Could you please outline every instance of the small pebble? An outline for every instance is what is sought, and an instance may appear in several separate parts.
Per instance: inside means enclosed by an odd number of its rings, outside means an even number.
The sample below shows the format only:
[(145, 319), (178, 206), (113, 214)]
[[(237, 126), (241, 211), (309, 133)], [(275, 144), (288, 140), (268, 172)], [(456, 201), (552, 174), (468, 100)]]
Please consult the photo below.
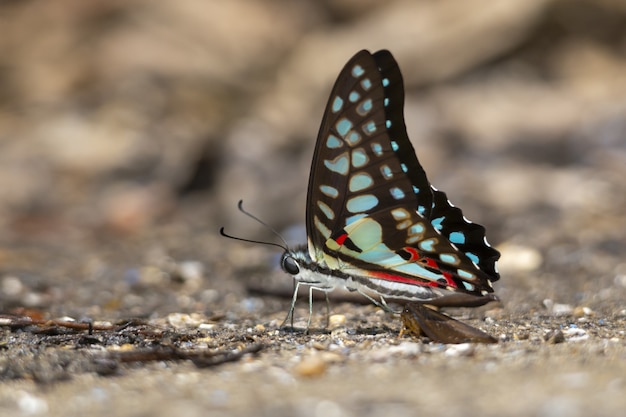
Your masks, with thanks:
[(201, 321), (194, 318), (188, 314), (176, 313), (172, 313), (167, 316), (167, 322), (174, 327), (179, 329), (186, 328), (197, 328), (201, 323)]
[(346, 316), (342, 314), (334, 314), (329, 317), (329, 327), (330, 329), (337, 328), (337, 327), (344, 326), (346, 322)]
[(394, 354), (399, 355), (404, 357), (409, 356), (414, 356), (419, 354), (422, 350), (422, 344), (413, 342), (403, 342), (396, 346), (390, 346), (388, 349), (389, 354)]
[(544, 340), (545, 340), (547, 344), (556, 344), (565, 342), (565, 337), (562, 331), (560, 330), (556, 330), (548, 332), (544, 336)]
[(573, 341), (573, 342), (585, 340), (589, 338), (589, 334), (583, 329), (576, 327), (571, 327), (573, 328), (568, 328), (563, 330), (563, 334), (568, 337), (568, 341)]
[(321, 358), (315, 355), (304, 357), (300, 363), (296, 365), (294, 369), (295, 373), (301, 376), (306, 377), (316, 377), (321, 375), (325, 373), (327, 369), (327, 365), (325, 361)]
[(201, 281), (205, 273), (205, 269), (203, 264), (198, 261), (183, 261), (178, 264), (177, 272), (179, 278), (185, 282), (190, 282), (188, 281), (196, 282)]
[(618, 274), (614, 279), (615, 284), (620, 287), (626, 288), (626, 274)]
[(573, 313), (574, 317), (585, 317), (594, 316), (595, 312), (590, 308), (588, 307), (584, 307), (578, 306), (574, 308)]
[(473, 344), (469, 343), (462, 343), (460, 344), (448, 345), (445, 351), (445, 355), (449, 357), (462, 357), (471, 356), (474, 352), (475, 348)]
[(328, 346), (328, 344), (324, 344), (318, 341), (313, 341), (310, 346), (319, 351), (323, 351), (327, 350)]
[(514, 333), (514, 337), (513, 335), (514, 340), (528, 340), (529, 338), (529, 333), (526, 331), (522, 331)]
[(555, 316), (568, 316), (573, 314), (574, 310), (572, 306), (568, 304), (556, 303), (550, 299), (545, 299), (543, 302), (544, 306)]
[(17, 400), (18, 406), (22, 414), (27, 415), (43, 415), (48, 413), (48, 404), (45, 399), (37, 397), (31, 394), (24, 391), (19, 391)]
[(501, 258), (498, 262), (498, 268), (501, 273), (530, 272), (538, 269), (541, 265), (543, 261), (543, 257), (539, 251), (530, 247), (509, 243), (504, 243), (497, 248), (501, 253)]
[(24, 290), (24, 286), (19, 278), (11, 275), (3, 277), (0, 287), (0, 292), (6, 297), (14, 297), (20, 294)]

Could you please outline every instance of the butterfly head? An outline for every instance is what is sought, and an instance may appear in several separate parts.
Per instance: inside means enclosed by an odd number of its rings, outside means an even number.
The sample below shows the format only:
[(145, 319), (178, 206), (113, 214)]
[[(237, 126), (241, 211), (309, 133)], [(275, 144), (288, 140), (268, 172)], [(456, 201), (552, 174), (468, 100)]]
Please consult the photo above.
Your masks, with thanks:
[(280, 264), (283, 271), (295, 277), (300, 274), (300, 267), (299, 262), (292, 251), (287, 251), (282, 255)]
[(281, 258), (280, 265), (282, 270), (293, 277), (296, 282), (312, 286), (320, 290), (329, 291), (336, 287), (336, 281), (332, 277), (329, 270), (325, 269), (322, 264), (314, 262), (311, 257), (307, 247), (303, 246), (299, 246), (294, 249), (286, 249)]
[(311, 282), (308, 279), (311, 269), (313, 263), (305, 246), (300, 246), (294, 249), (286, 249), (281, 258), (280, 265), (282, 270), (293, 277), (296, 281), (306, 283)]

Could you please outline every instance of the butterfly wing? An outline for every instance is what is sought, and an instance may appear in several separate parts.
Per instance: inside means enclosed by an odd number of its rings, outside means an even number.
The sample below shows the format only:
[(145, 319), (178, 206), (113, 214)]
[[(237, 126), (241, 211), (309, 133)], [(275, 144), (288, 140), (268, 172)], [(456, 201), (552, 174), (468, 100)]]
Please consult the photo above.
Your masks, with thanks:
[(360, 51), (346, 65), (340, 73), (331, 93), (319, 132), (310, 174), (307, 205), (307, 225), (309, 253), (313, 261), (343, 278), (351, 279), (381, 294), (416, 301), (432, 301), (459, 294), (481, 297), (492, 292), (491, 282), (499, 279), (494, 265), (499, 254), (485, 243), (483, 227), (466, 221), (460, 210), (450, 204), (443, 193), (432, 188), (408, 138), (403, 116), (404, 98), (403, 80), (396, 62), (388, 51), (380, 51), (372, 55), (367, 51)]

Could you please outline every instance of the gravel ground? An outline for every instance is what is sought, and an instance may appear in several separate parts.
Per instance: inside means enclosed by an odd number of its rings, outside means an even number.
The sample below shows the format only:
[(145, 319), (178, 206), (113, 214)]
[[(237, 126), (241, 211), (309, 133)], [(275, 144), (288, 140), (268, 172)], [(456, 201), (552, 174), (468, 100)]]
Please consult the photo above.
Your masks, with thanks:
[[(364, 416), (381, 414), (451, 416), (626, 416), (626, 76), (626, 11), (621, 0), (566, 0), (473, 0), (362, 2), (229, 1), (210, 5), (200, 0), (173, 2), (61, 0), (64, 6), (41, 1), (0, 3), (0, 271), (0, 416), (164, 416), (173, 415)], [(401, 331), (401, 319), (345, 292), (332, 293), (330, 325), (325, 329), (325, 302), (315, 299), (312, 330), (304, 335), (308, 309), (305, 296), (296, 305), (295, 332), (279, 328), (291, 302), (292, 280), (276, 268), (279, 254), (271, 248), (224, 239), (217, 233), (221, 226), (240, 237), (269, 240), (271, 234), (236, 211), (237, 200), (282, 233), (289, 242), (301, 242), (307, 178), (315, 135), (332, 81), (347, 59), (362, 48), (391, 50), (403, 71), (407, 88), (406, 115), (409, 134), (430, 180), (473, 220), (486, 226), (488, 238), (502, 254), (496, 292), (502, 301), (474, 309), (452, 309), (445, 312), (498, 338), (498, 344), (442, 345)]]

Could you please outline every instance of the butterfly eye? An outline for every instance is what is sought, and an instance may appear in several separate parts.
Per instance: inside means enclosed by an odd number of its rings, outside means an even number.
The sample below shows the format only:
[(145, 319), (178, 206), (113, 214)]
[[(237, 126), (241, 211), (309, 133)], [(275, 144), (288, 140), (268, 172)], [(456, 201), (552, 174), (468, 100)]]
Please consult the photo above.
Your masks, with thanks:
[(296, 261), (290, 256), (284, 256), (281, 265), (282, 269), (289, 274), (293, 275), (297, 275), (300, 271), (299, 267)]

